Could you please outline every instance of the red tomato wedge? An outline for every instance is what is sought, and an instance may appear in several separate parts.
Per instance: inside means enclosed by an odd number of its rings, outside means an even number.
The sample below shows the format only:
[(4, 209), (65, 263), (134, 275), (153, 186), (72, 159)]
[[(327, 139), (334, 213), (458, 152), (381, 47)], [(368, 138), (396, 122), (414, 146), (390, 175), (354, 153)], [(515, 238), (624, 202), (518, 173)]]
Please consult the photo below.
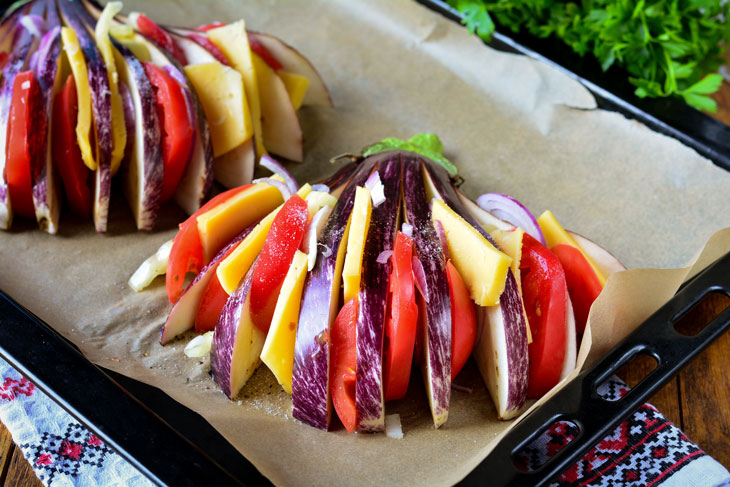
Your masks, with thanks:
[(260, 57), (268, 65), (275, 71), (282, 70), (283, 66), (259, 40), (252, 35), (248, 34), (248, 38), (250, 49)]
[(67, 198), (73, 211), (80, 216), (90, 216), (92, 206), (92, 195), (88, 182), (91, 172), (83, 162), (75, 133), (78, 112), (77, 93), (73, 76), (69, 75), (63, 86), (62, 90), (56, 95), (53, 107), (52, 122), (52, 148), (54, 162), (59, 171)]
[(307, 203), (299, 196), (295, 194), (287, 200), (274, 219), (263, 246), (253, 273), (250, 295), (250, 310), (253, 323), (264, 332), (268, 332), (274, 312), (279, 292), (294, 256), (301, 243), (306, 227), (308, 216), (308, 210)]
[(182, 296), (185, 277), (188, 272), (198, 273), (207, 262), (204, 262), (203, 251), (197, 227), (197, 217), (239, 193), (251, 187), (251, 185), (245, 185), (240, 187), (231, 189), (219, 194), (213, 198), (187, 219), (179, 225), (179, 230), (174, 238), (168, 261), (166, 272), (166, 287), (169, 301), (174, 304)]
[(470, 356), (476, 340), (477, 327), (475, 305), (462, 278), (450, 260), (447, 263), (447, 278), (449, 283), (452, 321), (452, 355), (451, 376), (452, 382), (465, 364)]
[(385, 401), (400, 399), (406, 395), (411, 372), (418, 319), (418, 311), (412, 271), (413, 242), (411, 238), (398, 231), (391, 260), (393, 264), (389, 280), (389, 295), (388, 308), (386, 312), (387, 320), (385, 332), (383, 376)]
[(145, 62), (143, 64), (147, 75), (155, 91), (159, 117), (162, 123), (162, 139), (164, 167), (163, 172), (163, 182), (160, 197), (160, 203), (167, 202), (172, 196), (191, 157), (194, 139), (193, 121), (189, 117), (187, 105), (181, 88), (176, 80), (164, 69), (151, 63)]
[(346, 303), (339, 313), (332, 327), (329, 340), (330, 354), (330, 390), (334, 407), (341, 422), (348, 432), (352, 432), (356, 429), (357, 421), (355, 396), (356, 374), (356, 335), (358, 308), (358, 298), (354, 297)]
[(188, 63), (183, 52), (168, 33), (153, 21), (143, 14), (139, 14), (137, 20), (137, 28), (141, 33), (147, 37), (156, 45), (161, 48), (166, 50), (171, 54), (184, 66)]
[(13, 83), (13, 90), (8, 122), (7, 134), (6, 175), (9, 195), (12, 206), (16, 213), (24, 217), (33, 218), (35, 214), (32, 196), (32, 157), (31, 153), (33, 141), (33, 112), (39, 92), (39, 88), (32, 71), (26, 71), (17, 74)]
[(195, 30), (202, 32), (206, 32), (213, 29), (227, 25), (223, 22), (219, 21), (215, 21), (210, 23), (201, 25), (195, 28)]
[(591, 265), (577, 248), (567, 244), (558, 244), (551, 249), (560, 261), (564, 269), (567, 285), (575, 316), (577, 333), (583, 333), (591, 306), (603, 288)]
[(205, 34), (197, 33), (190, 33), (186, 36), (198, 44), (206, 50), (217, 60), (221, 63), (226, 66), (230, 66), (230, 65), (226, 57), (220, 49), (211, 41), (208, 38)]
[(559, 382), (566, 348), (566, 329), (567, 291), (565, 275), (559, 259), (549, 250), (525, 232), (523, 239), (522, 254), (520, 264), (523, 298), (533, 340), (528, 346), (529, 358), (528, 385), (527, 394), (528, 398), (539, 398)]
[[(215, 273), (206, 287), (197, 312), (195, 322), (195, 332), (199, 334), (214, 330), (223, 309), (229, 297), (228, 293), (223, 289)], [(231, 253), (229, 251), (226, 256)], [(233, 251), (235, 247), (230, 250)]]

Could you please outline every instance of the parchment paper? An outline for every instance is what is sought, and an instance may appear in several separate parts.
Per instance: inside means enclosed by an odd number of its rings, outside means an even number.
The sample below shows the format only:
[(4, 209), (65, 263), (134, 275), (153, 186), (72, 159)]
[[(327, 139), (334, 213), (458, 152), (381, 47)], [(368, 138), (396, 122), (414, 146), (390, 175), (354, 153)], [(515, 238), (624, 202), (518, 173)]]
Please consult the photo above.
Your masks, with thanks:
[[(275, 33), (309, 56), (329, 84), (336, 108), (304, 108), (300, 113), (305, 133), (306, 163), (293, 169), (301, 182), (333, 172), (327, 161), (336, 154), (355, 151), (386, 136), (406, 137), (423, 130), (440, 134), (448, 156), (459, 166), (467, 195), (496, 190), (516, 196), (537, 214), (550, 207), (564, 225), (601, 243), (630, 267), (675, 267), (688, 262), (715, 231), (730, 225), (730, 176), (686, 147), (617, 114), (596, 110), (594, 99), (579, 84), (552, 69), (528, 59), (492, 51), (455, 24), (410, 1), (339, 2), (294, 0), (246, 2), (198, 0), (182, 2), (125, 1), (125, 11), (138, 10), (165, 24), (187, 25), (245, 17), (250, 28)], [(411, 485), (450, 484), (465, 476), (486, 454), (510, 423), (500, 422), (472, 364), (456, 382), (474, 388), (472, 395), (454, 390), (448, 423), (434, 431), (420, 380), (413, 380), (407, 399), (387, 406), (386, 413), (400, 413), (406, 438), (397, 440), (380, 435), (349, 435), (341, 431), (323, 433), (290, 418), (291, 402), (264, 366), (259, 369), (236, 402), (227, 400), (208, 377), (208, 359), (189, 359), (181, 352), (189, 336), (164, 348), (158, 344), (159, 329), (169, 310), (161, 278), (145, 293), (135, 294), (125, 283), (138, 264), (171, 236), (184, 214), (172, 206), (164, 208), (156, 232), (137, 233), (117, 187), (107, 235), (95, 235), (92, 223), (64, 216), (59, 235), (50, 236), (34, 229), (34, 223), (16, 221), (12, 231), (0, 235), (0, 287), (76, 343), (93, 362), (159, 387), (176, 400), (199, 412), (275, 483), (285, 485)], [(636, 270), (612, 276), (593, 311), (580, 357), (591, 362), (668, 299), (692, 269)], [(730, 249), (730, 230), (715, 235), (699, 262), (705, 264)]]

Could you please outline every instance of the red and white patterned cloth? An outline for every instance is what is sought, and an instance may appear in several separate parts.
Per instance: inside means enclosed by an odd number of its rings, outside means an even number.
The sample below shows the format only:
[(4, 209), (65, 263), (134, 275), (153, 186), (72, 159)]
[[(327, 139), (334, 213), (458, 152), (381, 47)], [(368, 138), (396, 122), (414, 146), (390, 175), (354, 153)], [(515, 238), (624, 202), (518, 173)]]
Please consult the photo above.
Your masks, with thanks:
[[(43, 484), (50, 487), (93, 486), (143, 487), (152, 486), (151, 482), (4, 361), (0, 358), (0, 418)], [(606, 487), (658, 486), (667, 487), (730, 487), (730, 476), (727, 470), (693, 443), (677, 428), (665, 419), (653, 406), (646, 404), (552, 484), (553, 487), (595, 486)], [(561, 422), (552, 427), (521, 453), (520, 459), (525, 470), (541, 465), (574, 437), (578, 430), (571, 423)], [(604, 397), (617, 399), (629, 389), (619, 380), (609, 380), (598, 390)]]

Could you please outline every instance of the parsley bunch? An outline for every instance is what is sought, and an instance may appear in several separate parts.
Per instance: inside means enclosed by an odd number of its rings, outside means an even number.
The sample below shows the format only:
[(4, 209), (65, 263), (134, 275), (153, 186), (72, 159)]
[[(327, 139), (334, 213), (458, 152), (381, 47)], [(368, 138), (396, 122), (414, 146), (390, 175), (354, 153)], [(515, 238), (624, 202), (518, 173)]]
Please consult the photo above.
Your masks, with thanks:
[(500, 25), (516, 32), (523, 29), (540, 38), (555, 36), (561, 39), (581, 56), (591, 51), (604, 70), (616, 64), (628, 72), (630, 83), (636, 87), (635, 94), (639, 97), (657, 97), (680, 96), (692, 107), (713, 112), (717, 110), (716, 102), (708, 96), (720, 87), (723, 78), (716, 72), (725, 61), (722, 57), (724, 44), (730, 40), (730, 2), (724, 0), (584, 0), (577, 2), (554, 0), (448, 0), (449, 4), (464, 14), (463, 22), (471, 32), (488, 41), (495, 30), (494, 17)]

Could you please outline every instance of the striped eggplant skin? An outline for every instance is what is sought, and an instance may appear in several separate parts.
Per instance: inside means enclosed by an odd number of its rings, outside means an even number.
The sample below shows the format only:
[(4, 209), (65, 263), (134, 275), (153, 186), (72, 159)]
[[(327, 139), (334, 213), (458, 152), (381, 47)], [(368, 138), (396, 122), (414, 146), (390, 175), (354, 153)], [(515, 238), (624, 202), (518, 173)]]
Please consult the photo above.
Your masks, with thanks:
[(111, 191), (111, 155), (113, 146), (112, 133), (111, 104), (111, 93), (106, 66), (93, 38), (87, 29), (84, 15), (86, 11), (76, 0), (59, 0), (59, 6), (65, 23), (75, 30), (78, 37), (80, 46), (86, 60), (91, 94), (91, 103), (93, 115), (93, 124), (96, 142), (96, 155), (98, 166), (94, 178), (94, 205), (93, 214), (96, 231), (102, 233), (107, 231), (109, 206)]
[(32, 170), (33, 179), (32, 188), (32, 195), (36, 218), (40, 229), (54, 235), (58, 229), (60, 214), (60, 191), (57, 171), (53, 162), (51, 142), (52, 138), (51, 121), (55, 94), (60, 87), (61, 80), (59, 70), (61, 49), (60, 28), (60, 21), (53, 0), (46, 0), (46, 24), (50, 29), (41, 41), (38, 53), (38, 59), (35, 71), (35, 75), (39, 85), (42, 99), (41, 103), (42, 109), (38, 111), (37, 118), (39, 137), (37, 165)]
[(401, 168), (400, 157), (395, 155), (379, 164), (377, 168), (384, 188), (385, 201), (373, 208), (363, 253), (356, 334), (356, 386), (355, 390), (357, 429), (361, 432), (384, 432), (383, 349), (385, 324), (387, 320), (388, 284), (392, 266), (390, 259), (385, 263), (379, 263), (377, 259), (381, 252), (393, 250), (398, 225), (401, 196)]
[(229, 398), (239, 391), (232, 391), (231, 384), (231, 379), (237, 331), (245, 309), (245, 305), (251, 288), (256, 261), (255, 261), (239, 286), (229, 298), (222, 311), (215, 329), (210, 353), (211, 367), (211, 374), (214, 380)]
[[(508, 382), (506, 403), (501, 406), (497, 405), (500, 417), (507, 419), (515, 416), (524, 404), (527, 392), (528, 360), (527, 324), (522, 309), (522, 302), (515, 277), (510, 268), (508, 272), (504, 291), (500, 298), (499, 310), (493, 310), (486, 314), (492, 325), (499, 325), (505, 328), (504, 337), (506, 341), (508, 371), (499, 371), (507, 374)], [(446, 204), (463, 218), (491, 243), (497, 248), (499, 247), (491, 236), (464, 205), (451, 183), (447, 174), (442, 168), (435, 163), (424, 159), (424, 168), (431, 180), (434, 187)]]
[[(12, 205), (9, 196), (7, 182), (5, 178), (5, 168), (7, 160), (7, 130), (14, 83), (17, 74), (27, 68), (31, 52), (35, 43), (33, 36), (25, 29), (17, 25), (12, 34), (12, 47), (5, 65), (2, 70), (2, 76), (0, 80), (0, 229), (9, 229), (12, 223), (13, 215)], [(41, 2), (36, 2), (31, 5), (31, 9), (29, 13), (42, 15), (44, 6)], [(12, 19), (12, 14), (7, 18)]]
[(419, 320), (425, 320), (421, 344), (421, 356), (419, 360), (434, 422), (436, 429), (444, 424), (448, 418), (451, 387), (451, 353), (452, 331), (450, 293), (446, 271), (446, 262), (440, 240), (431, 220), (431, 212), (424, 185), (422, 170), (423, 161), (420, 157), (410, 153), (401, 153), (404, 176), (404, 203), (406, 220), (413, 226), (413, 241), (417, 256), (423, 267), (429, 300), (426, 304), (422, 303), (421, 310), (425, 309), (425, 316), (420, 316)]
[(374, 165), (384, 158), (374, 157), (362, 162), (352, 179), (343, 190), (319, 239), (317, 257), (314, 268), (308, 275), (303, 290), (296, 336), (293, 370), (292, 391), (293, 416), (311, 426), (324, 430), (328, 430), (331, 413), (329, 380), (329, 331), (339, 309), (339, 292), (341, 277), (337, 264), (344, 254), (349, 229), (348, 224), (354, 201), (355, 188), (360, 185), (364, 184)]
[(120, 69), (121, 78), (128, 86), (135, 108), (133, 145), (128, 162), (124, 168), (124, 191), (133, 213), (138, 230), (152, 230), (156, 222), (164, 173), (163, 155), (160, 141), (162, 137), (161, 122), (158, 117), (155, 94), (141, 62), (124, 46), (113, 40), (113, 44), (125, 66)]

